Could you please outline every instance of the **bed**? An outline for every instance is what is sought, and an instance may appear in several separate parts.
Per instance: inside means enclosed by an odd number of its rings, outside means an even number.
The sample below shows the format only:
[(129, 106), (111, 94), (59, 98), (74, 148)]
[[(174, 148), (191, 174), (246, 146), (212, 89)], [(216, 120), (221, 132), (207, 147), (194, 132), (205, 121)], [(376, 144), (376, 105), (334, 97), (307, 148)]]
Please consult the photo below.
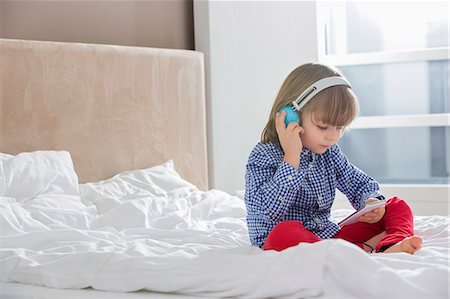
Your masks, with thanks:
[[(1, 222), (0, 265), (0, 294), (2, 298), (184, 298), (208, 297), (259, 298), (449, 298), (449, 216), (415, 216), (416, 233), (424, 238), (423, 248), (415, 254), (367, 254), (354, 245), (341, 240), (326, 240), (313, 244), (302, 244), (280, 252), (266, 251), (250, 246), (245, 219), (245, 206), (242, 198), (217, 190), (209, 189), (207, 169), (205, 93), (203, 54), (194, 51), (0, 39), (0, 216)], [(350, 211), (341, 209), (333, 212), (335, 220), (343, 219)]]

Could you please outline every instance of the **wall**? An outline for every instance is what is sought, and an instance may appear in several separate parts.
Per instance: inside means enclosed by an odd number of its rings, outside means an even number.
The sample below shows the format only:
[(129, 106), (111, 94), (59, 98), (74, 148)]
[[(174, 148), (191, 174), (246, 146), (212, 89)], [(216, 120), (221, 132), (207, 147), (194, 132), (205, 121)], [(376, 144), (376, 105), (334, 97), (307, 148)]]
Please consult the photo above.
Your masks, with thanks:
[[(305, 62), (317, 59), (315, 5), (314, 1), (212, 1), (200, 0), (194, 2), (196, 49), (205, 53), (207, 89), (209, 170), (211, 187), (232, 193), (244, 187), (245, 164), (252, 147), (258, 142), (276, 94), (283, 80), (292, 69)], [(116, 44), (190, 49), (194, 47), (192, 1), (65, 1), (3, 1), (3, 38), (15, 38)]]
[(281, 83), (291, 70), (303, 63), (317, 59), (317, 46), (315, 8), (315, 3), (311, 1), (194, 1), (194, 24), (196, 49), (205, 53), (208, 121), (208, 144), (210, 187), (226, 191), (232, 194), (244, 188), (245, 167), (250, 151), (258, 141), (268, 118), (270, 110)]
[(150, 1), (65, 1), (1, 1), (0, 12), (0, 37), (6, 38), (40, 40), (74, 42), (98, 43), (137, 46), (188, 49), (194, 49), (193, 22), (193, 0)]

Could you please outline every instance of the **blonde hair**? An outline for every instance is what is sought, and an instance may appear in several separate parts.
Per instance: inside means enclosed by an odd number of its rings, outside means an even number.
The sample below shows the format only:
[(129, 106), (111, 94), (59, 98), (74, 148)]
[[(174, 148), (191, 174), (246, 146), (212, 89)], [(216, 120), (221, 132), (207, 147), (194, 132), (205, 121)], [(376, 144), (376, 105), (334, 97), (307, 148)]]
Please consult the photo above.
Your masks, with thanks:
[[(307, 88), (315, 82), (321, 79), (332, 76), (336, 76), (345, 77), (337, 68), (323, 64), (317, 63), (307, 63), (298, 67), (291, 72), (284, 81), (273, 104), (268, 121), (261, 135), (261, 142), (264, 143), (274, 142), (279, 144), (278, 135), (275, 128), (275, 117), (277, 112), (285, 106), (290, 106), (293, 101)], [(300, 110), (301, 115), (308, 114), (314, 114), (314, 118), (333, 126), (340, 126), (345, 127), (349, 125), (357, 115), (359, 107), (357, 98), (349, 86), (342, 85), (338, 85), (326, 89), (320, 92)]]

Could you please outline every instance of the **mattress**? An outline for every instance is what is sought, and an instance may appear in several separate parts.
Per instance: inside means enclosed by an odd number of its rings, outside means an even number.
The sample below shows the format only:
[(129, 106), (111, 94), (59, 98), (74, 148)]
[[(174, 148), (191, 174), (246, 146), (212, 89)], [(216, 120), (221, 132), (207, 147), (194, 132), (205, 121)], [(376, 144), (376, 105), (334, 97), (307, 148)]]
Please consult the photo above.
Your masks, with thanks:
[[(340, 240), (325, 240), (312, 244), (302, 244), (279, 252), (262, 250), (249, 244), (245, 205), (241, 198), (216, 190), (202, 191), (179, 175), (171, 161), (149, 168), (123, 172), (106, 180), (79, 185), (69, 153), (48, 151), (15, 155), (2, 155), (3, 189), (0, 195), (1, 244), (0, 249), (0, 275), (2, 298), (141, 298), (213, 297), (272, 298), (367, 298), (448, 298), (449, 264), (449, 216), (415, 216), (415, 232), (423, 237), (423, 248), (413, 255), (404, 253), (368, 254), (353, 244)], [(349, 214), (351, 210), (337, 210), (331, 215), (337, 222)]]

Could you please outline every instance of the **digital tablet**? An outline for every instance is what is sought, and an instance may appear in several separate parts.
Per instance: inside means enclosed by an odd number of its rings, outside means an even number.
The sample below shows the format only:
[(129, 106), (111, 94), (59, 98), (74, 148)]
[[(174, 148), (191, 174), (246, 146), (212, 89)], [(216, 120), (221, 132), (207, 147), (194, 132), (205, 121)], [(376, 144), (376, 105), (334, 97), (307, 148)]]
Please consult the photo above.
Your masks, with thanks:
[(365, 206), (365, 207), (358, 211), (356, 211), (338, 223), (339, 226), (341, 226), (354, 223), (358, 221), (358, 218), (362, 216), (362, 215), (371, 211), (386, 204), (386, 200), (379, 200), (381, 201), (371, 203)]

